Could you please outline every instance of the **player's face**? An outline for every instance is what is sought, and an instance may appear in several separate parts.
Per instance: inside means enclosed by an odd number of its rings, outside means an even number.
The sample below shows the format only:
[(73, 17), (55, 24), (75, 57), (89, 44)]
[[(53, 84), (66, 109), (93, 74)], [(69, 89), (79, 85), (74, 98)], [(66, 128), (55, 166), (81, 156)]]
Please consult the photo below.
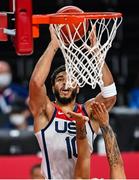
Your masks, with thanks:
[(76, 97), (77, 94), (79, 90), (77, 89), (80, 89), (76, 86), (73, 90), (73, 88), (66, 88), (67, 75), (65, 71), (61, 72), (57, 75), (55, 79), (55, 83), (53, 87), (53, 89), (55, 96), (57, 100), (58, 101), (62, 104), (68, 104), (73, 101)]

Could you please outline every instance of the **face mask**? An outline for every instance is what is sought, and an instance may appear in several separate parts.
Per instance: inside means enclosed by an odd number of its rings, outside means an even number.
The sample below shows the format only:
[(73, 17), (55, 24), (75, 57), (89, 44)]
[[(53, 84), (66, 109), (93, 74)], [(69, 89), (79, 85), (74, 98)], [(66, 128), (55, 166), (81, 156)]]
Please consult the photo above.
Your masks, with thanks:
[(17, 126), (23, 124), (25, 120), (25, 117), (21, 114), (12, 114), (10, 117), (10, 121), (12, 124)]
[(11, 83), (12, 79), (12, 75), (9, 73), (2, 73), (4, 74), (0, 74), (0, 87), (5, 87), (9, 85)]

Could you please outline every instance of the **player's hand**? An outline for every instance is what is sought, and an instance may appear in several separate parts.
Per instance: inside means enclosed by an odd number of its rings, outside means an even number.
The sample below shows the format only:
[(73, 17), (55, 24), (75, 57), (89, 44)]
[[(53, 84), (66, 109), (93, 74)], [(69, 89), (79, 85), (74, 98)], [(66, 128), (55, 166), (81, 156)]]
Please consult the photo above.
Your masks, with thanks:
[(49, 29), (51, 37), (51, 42), (53, 43), (54, 47), (58, 49), (59, 47), (58, 39), (57, 39), (52, 23), (49, 27)]
[(105, 127), (103, 126), (109, 125), (109, 115), (107, 110), (104, 104), (105, 103), (93, 102), (92, 103), (91, 108), (92, 106), (92, 111), (94, 119), (98, 122), (100, 127)]
[(68, 112), (67, 113), (68, 117), (73, 118), (75, 121), (76, 119), (76, 124), (79, 126), (84, 126), (87, 121), (89, 121), (89, 118), (86, 116), (81, 115), (83, 114), (72, 112), (74, 111), (70, 111)]
[(90, 45), (91, 48), (95, 45), (97, 41), (96, 34), (96, 26), (93, 26), (91, 31), (89, 31), (89, 35)]

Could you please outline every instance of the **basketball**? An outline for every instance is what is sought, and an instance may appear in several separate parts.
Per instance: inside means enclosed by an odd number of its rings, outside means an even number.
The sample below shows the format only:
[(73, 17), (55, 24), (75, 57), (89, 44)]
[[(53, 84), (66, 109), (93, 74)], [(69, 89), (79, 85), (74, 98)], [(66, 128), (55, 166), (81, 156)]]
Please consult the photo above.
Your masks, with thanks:
[[(74, 42), (75, 41), (81, 40), (79, 39), (84, 36), (89, 26), (89, 22), (87, 21), (86, 20), (85, 25), (83, 23), (79, 23), (75, 22), (73, 26), (73, 24), (69, 24), (68, 27), (66, 24), (62, 26), (64, 27), (61, 28), (61, 34), (63, 37), (63, 41), (64, 39), (65, 43), (67, 43), (71, 42), (71, 37), (72, 39), (74, 38)], [(57, 13), (72, 13), (70, 14), (75, 13), (84, 13), (84, 11), (79, 8), (75, 6), (66, 6), (62, 8), (57, 11)], [(76, 33), (76, 29), (78, 29), (77, 31)], [(86, 30), (84, 29), (85, 27), (86, 29)], [(71, 36), (70, 38), (70, 34)]]

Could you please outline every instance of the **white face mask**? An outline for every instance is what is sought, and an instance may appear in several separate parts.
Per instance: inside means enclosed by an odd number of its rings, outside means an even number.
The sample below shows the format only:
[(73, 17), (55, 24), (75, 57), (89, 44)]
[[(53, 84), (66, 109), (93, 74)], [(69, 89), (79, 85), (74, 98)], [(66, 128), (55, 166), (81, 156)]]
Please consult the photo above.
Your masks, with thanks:
[(5, 87), (9, 85), (11, 83), (12, 79), (12, 75), (9, 73), (3, 73), (1, 74), (0, 75), (0, 87)]
[(15, 125), (17, 126), (23, 124), (25, 120), (25, 117), (21, 114), (13, 114), (11, 115), (10, 116), (10, 122)]

